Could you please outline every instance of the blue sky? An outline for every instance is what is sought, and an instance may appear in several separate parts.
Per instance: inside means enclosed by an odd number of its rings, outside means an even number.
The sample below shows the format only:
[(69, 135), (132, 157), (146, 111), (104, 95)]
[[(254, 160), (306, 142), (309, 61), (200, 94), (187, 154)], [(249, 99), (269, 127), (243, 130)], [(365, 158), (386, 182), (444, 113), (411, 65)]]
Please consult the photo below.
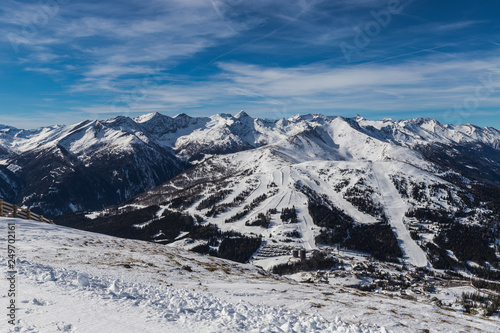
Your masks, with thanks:
[(361, 115), (369, 119), (430, 117), (445, 123), (469, 123), (500, 128), (500, 1), (356, 0), (141, 0), (100, 1), (64, 0), (23, 1), (3, 0), (0, 12), (0, 123), (23, 128), (31, 128), (53, 124), (68, 124), (87, 119), (104, 119), (119, 115), (135, 116), (155, 111), (170, 115), (183, 112), (194, 116), (237, 112), (242, 109), (256, 117), (275, 118), (286, 117), (299, 113), (318, 113), (347, 116)]

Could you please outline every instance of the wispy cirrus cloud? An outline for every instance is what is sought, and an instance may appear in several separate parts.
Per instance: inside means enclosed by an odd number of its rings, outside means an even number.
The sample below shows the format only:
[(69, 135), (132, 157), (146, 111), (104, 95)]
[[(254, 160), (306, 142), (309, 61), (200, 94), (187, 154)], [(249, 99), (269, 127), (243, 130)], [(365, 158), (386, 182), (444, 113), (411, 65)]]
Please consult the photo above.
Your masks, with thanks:
[(455, 32), (460, 29), (468, 28), (478, 24), (484, 23), (484, 21), (478, 20), (464, 20), (466, 21), (462, 21), (447, 23), (442, 24), (438, 23), (435, 23), (431, 25), (430, 29), (437, 31), (451, 32)]
[(61, 71), (52, 68), (44, 67), (26, 67), (25, 70), (28, 71), (37, 72), (39, 73), (52, 75), (61, 73), (59, 72)]
[[(365, 114), (388, 112), (411, 112), (415, 115), (436, 110), (444, 110), (474, 94), (483, 77), (493, 74), (495, 87), (499, 60), (496, 56), (500, 42), (492, 8), (478, 10), (460, 0), (460, 6), (448, 0), (435, 6), (418, 1), (400, 0), (405, 9), (399, 14), (380, 19), (395, 0), (347, 0), (337, 1), (315, 0), (152, 0), (142, 1), (52, 0), (44, 2), (5, 0), (0, 11), (0, 85), (6, 93), (1, 98), (5, 113), (20, 109), (32, 110), (37, 126), (48, 109), (76, 118), (159, 111), (204, 114), (247, 109), (255, 114), (284, 116), (291, 113), (315, 111), (328, 113), (357, 112)], [(481, 101), (477, 114), (490, 112), (499, 102), (496, 93)], [(353, 45), (360, 44), (349, 63), (339, 45), (343, 42)], [(31, 82), (30, 89), (15, 86), (12, 82)], [(460, 10), (461, 6), (467, 9), (467, 16)]]
[[(397, 90), (403, 90), (409, 87), (422, 87), (434, 90), (437, 87), (451, 91), (470, 84), (477, 77), (491, 73), (500, 74), (500, 58), (494, 57), (482, 60), (468, 59), (453, 59), (434, 55), (418, 61), (414, 60), (396, 64), (370, 64), (354, 66), (334, 67), (323, 65), (314, 65), (286, 68), (272, 68), (261, 66), (236, 63), (219, 63), (220, 68), (224, 71), (224, 78), (248, 90), (262, 92), (276, 97), (285, 96), (305, 96), (324, 93), (334, 95), (386, 87), (392, 87)], [(466, 55), (456, 56), (461, 58)]]
[[(4, 44), (14, 44), (19, 49), (18, 60), (31, 67), (35, 63), (45, 62), (57, 67), (57, 57), (69, 56), (80, 69), (84, 80), (101, 79), (104, 70), (109, 76), (119, 77), (133, 72), (142, 63), (159, 63), (175, 65), (181, 58), (189, 57), (219, 42), (236, 34), (235, 28), (229, 29), (221, 20), (208, 1), (152, 1), (146, 6), (138, 5), (135, 1), (93, 2), (66, 1), (66, 5), (57, 6), (57, 10), (50, 16), (48, 6), (33, 4), (19, 4), (11, 0), (0, 15), (1, 29)], [(237, 29), (245, 29), (245, 22), (241, 22), (236, 25)]]
[(435, 54), (419, 60), (411, 60), (396, 64), (373, 63), (367, 65), (336, 67), (323, 64), (315, 64), (293, 67), (273, 67), (230, 62), (217, 64), (222, 72), (200, 82), (194, 82), (179, 80), (155, 87), (127, 105), (113, 109), (109, 105), (93, 106), (103, 113), (120, 110), (124, 112), (158, 111), (171, 112), (190, 110), (194, 112), (231, 112), (239, 107), (265, 117), (289, 116), (298, 112), (350, 113), (377, 114), (384, 111), (402, 115), (416, 110), (423, 112), (432, 108), (433, 112), (439, 111), (441, 115), (468, 96), (474, 96), (479, 86), (486, 97), (481, 100), (482, 107), (493, 107), (500, 102), (500, 97), (492, 92), (500, 92), (500, 58), (493, 55), (481, 60), (476, 60), (473, 55), (461, 55), (452, 58)]

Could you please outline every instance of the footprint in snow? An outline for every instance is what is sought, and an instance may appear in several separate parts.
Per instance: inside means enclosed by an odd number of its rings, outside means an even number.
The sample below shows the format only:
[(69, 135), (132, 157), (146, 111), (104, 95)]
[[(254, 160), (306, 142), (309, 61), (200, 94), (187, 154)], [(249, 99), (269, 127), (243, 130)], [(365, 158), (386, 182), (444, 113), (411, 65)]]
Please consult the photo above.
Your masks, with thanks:
[(37, 298), (33, 298), (30, 302), (29, 300), (29, 304), (31, 304), (39, 306), (43, 306), (47, 305), (47, 302), (43, 300)]
[(76, 284), (80, 287), (89, 287), (90, 285), (89, 277), (88, 274), (84, 273), (79, 273), (77, 277)]
[(74, 326), (71, 324), (63, 322), (59, 322), (61, 323), (56, 323), (57, 330), (63, 332), (73, 332), (74, 330)]

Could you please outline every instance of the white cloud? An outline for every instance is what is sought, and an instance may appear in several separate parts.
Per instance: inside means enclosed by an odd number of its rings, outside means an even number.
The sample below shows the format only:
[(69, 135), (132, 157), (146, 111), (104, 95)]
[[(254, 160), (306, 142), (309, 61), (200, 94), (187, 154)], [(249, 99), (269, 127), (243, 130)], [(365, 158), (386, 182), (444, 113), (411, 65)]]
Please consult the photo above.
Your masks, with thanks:
[(36, 67), (26, 67), (25, 70), (27, 71), (31, 71), (40, 73), (45, 74), (49, 74), (53, 75), (56, 74), (60, 74), (60, 71), (52, 68), (42, 67), (34, 68)]
[[(129, 0), (97, 3), (72, 2), (49, 13), (45, 7), (35, 4), (20, 4), (8, 2), (0, 16), (0, 37), (4, 43), (13, 45), (19, 61), (31, 69), (42, 63), (51, 62), (53, 68), (64, 65), (60, 58), (68, 56), (83, 77), (82, 82), (74, 82), (72, 86), (78, 86), (80, 91), (87, 89), (92, 90), (92, 85), (85, 84), (93, 80), (100, 80), (108, 74), (107, 84), (95, 84), (96, 88), (101, 89), (109, 87), (113, 90), (113, 80), (127, 74), (138, 74), (142, 66), (161, 63), (165, 66), (175, 66), (182, 59), (188, 58), (237, 34), (237, 32), (248, 28), (246, 20), (235, 21), (231, 30), (213, 8), (210, 1), (162, 1), (152, 0), (147, 3), (139, 3)], [(43, 19), (38, 18), (42, 13)]]

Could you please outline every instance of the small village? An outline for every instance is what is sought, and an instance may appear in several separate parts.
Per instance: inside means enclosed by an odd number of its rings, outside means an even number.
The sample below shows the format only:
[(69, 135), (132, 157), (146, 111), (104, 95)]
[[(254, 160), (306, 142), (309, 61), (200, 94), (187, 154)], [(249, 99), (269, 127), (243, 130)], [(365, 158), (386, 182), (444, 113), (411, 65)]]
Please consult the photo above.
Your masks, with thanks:
[(329, 247), (324, 247), (319, 250), (307, 251), (303, 249), (285, 245), (265, 245), (253, 256), (253, 263), (257, 265), (262, 261), (269, 260), (270, 258), (279, 259), (280, 265), (292, 265), (308, 261), (315, 257), (330, 258), (334, 264), (331, 268), (311, 271), (298, 271), (290, 276), (299, 282), (306, 283), (321, 283), (356, 288), (362, 291), (366, 291), (399, 296), (410, 299), (423, 297), (427, 298), (439, 288), (448, 287), (471, 286), (470, 280), (456, 279), (449, 275), (403, 263), (391, 263), (374, 260), (367, 255), (353, 251), (344, 251)]

